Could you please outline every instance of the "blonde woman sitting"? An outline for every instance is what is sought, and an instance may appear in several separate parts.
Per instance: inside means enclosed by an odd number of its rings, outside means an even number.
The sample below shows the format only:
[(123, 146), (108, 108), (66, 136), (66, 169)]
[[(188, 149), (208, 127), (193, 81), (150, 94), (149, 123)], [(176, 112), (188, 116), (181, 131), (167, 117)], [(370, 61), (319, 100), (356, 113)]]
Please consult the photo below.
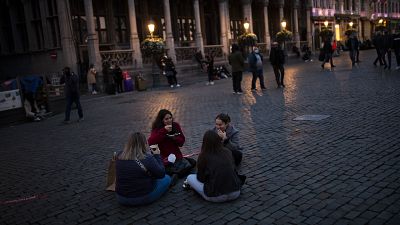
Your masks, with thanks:
[(170, 176), (166, 175), (158, 146), (152, 146), (151, 150), (149, 150), (145, 135), (139, 132), (130, 134), (128, 142), (125, 146), (124, 150), (117, 155), (116, 168), (116, 192), (117, 200), (120, 204), (127, 205), (142, 205), (152, 203), (158, 199), (167, 191), (171, 181)]

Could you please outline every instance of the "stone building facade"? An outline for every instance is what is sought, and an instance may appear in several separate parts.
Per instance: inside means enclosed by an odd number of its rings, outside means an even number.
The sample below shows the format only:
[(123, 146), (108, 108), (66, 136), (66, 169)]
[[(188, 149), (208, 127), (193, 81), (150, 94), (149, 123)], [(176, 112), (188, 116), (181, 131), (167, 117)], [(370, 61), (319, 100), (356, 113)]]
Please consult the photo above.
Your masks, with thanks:
[[(354, 28), (358, 29), (361, 40), (370, 39), (373, 29), (379, 19), (383, 19), (386, 26), (397, 29), (400, 16), (399, 6), (400, 0), (369, 1), (364, 0), (197, 0), (31, 0), (0, 0), (1, 15), (0, 20), (0, 80), (5, 80), (19, 75), (57, 73), (66, 65), (85, 76), (89, 63), (94, 63), (98, 71), (102, 71), (104, 63), (116, 62), (125, 69), (133, 71), (138, 70), (147, 71), (151, 66), (151, 60), (141, 55), (140, 44), (149, 34), (147, 27), (150, 20), (155, 22), (155, 34), (164, 38), (169, 54), (178, 66), (193, 64), (193, 55), (198, 51), (207, 54), (213, 50), (219, 60), (225, 60), (229, 53), (230, 45), (235, 42), (238, 36), (244, 32), (243, 24), (246, 19), (250, 23), (250, 30), (258, 36), (258, 46), (267, 53), (271, 42), (281, 29), (281, 20), (287, 21), (287, 29), (293, 32), (293, 41), (287, 45), (299, 47), (306, 44), (315, 48), (319, 47), (318, 32), (327, 20), (328, 27), (336, 32), (336, 39), (343, 39), (344, 32), (352, 20)], [(107, 78), (100, 76), (98, 81), (101, 83)]]

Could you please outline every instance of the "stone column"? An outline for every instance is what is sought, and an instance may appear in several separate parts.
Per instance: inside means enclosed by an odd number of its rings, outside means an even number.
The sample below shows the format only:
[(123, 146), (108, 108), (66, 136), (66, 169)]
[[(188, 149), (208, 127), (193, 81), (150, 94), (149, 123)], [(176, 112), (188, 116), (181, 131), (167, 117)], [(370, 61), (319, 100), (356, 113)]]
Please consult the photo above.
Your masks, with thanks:
[(296, 43), (296, 45), (300, 50), (300, 40), (298, 24), (298, 12), (299, 2), (300, 1), (296, 0), (294, 2), (293, 10), (294, 24), (294, 39)]
[(312, 32), (311, 21), (311, 12), (312, 4), (312, 0), (308, 0), (307, 3), (308, 3), (307, 6), (307, 37), (308, 45), (312, 50), (313, 48)]
[(89, 60), (89, 64), (94, 64), (97, 71), (97, 81), (98, 87), (100, 90), (104, 90), (104, 81), (102, 73), (101, 74), (102, 68), (102, 62), (99, 49), (99, 43), (95, 28), (93, 10), (92, 0), (84, 0), (85, 11), (87, 28), (87, 39)]
[(138, 36), (137, 27), (136, 15), (135, 8), (135, 0), (128, 0), (129, 15), (130, 31), (130, 42), (131, 48), (133, 51), (134, 63), (135, 63), (134, 67), (137, 68), (143, 68), (143, 63), (140, 45), (140, 41)]
[(220, 21), (221, 31), (221, 35), (220, 40), (221, 38), (221, 43), (223, 46), (223, 53), (225, 57), (229, 55), (229, 38), (228, 31), (229, 33), (228, 26), (230, 26), (230, 19), (228, 15), (227, 16), (228, 7), (227, 3), (228, 4), (227, 0), (219, 0), (219, 9)]
[(57, 5), (59, 24), (62, 50), (64, 66), (66, 66), (70, 67), (72, 71), (78, 73), (77, 60), (76, 48), (74, 44), (73, 36), (72, 31), (72, 25), (71, 23), (72, 21), (70, 17), (69, 11), (66, 9), (69, 9), (69, 1), (65, 0), (60, 0), (62, 1), (57, 1)]
[(339, 0), (339, 13), (342, 14), (344, 13), (344, 0)]
[(27, 33), (28, 37), (29, 46), (29, 50), (32, 51), (38, 50), (37, 42), (35, 32), (35, 30), (34, 30), (31, 22), (33, 18), (32, 8), (31, 1), (23, 0), (22, 2), (23, 4), (25, 16)]
[(279, 0), (278, 4), (279, 8), (279, 24), (284, 18), (284, 0)]
[(196, 28), (196, 44), (199, 51), (204, 55), (204, 47), (202, 34), (201, 27), (200, 13), (199, 0), (195, 0), (193, 1), (194, 5), (194, 9)]
[(264, 0), (264, 20), (265, 28), (264, 26), (265, 30), (265, 42), (267, 46), (267, 49), (271, 49), (270, 46), (270, 38), (269, 27), (268, 10), (269, 0)]
[(169, 50), (168, 54), (171, 58), (174, 63), (176, 63), (176, 55), (175, 51), (174, 40), (172, 30), (172, 26), (170, 8), (170, 4), (169, 0), (164, 0), (164, 14), (166, 30), (166, 45)]
[(249, 27), (248, 32), (253, 32), (253, 28), (252, 11), (251, 6), (252, 0), (241, 0), (243, 5), (243, 14), (244, 18), (242, 19), (246, 19), (247, 17), (247, 20), (250, 26)]

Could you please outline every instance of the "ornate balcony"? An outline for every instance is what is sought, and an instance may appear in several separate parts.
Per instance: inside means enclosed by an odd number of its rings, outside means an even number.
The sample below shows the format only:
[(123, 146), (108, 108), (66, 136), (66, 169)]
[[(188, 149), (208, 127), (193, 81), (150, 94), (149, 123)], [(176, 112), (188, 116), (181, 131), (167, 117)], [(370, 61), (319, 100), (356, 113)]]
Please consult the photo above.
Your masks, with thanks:
[(214, 57), (216, 58), (220, 58), (221, 59), (226, 57), (225, 55), (224, 57), (223, 50), (223, 45), (206, 45), (208, 46), (204, 46), (204, 51), (205, 55), (209, 55), (212, 51), (214, 53)]
[(117, 64), (120, 66), (131, 66), (133, 65), (135, 61), (133, 55), (134, 50), (110, 50), (108, 51), (100, 51), (101, 59), (103, 64), (113, 64), (111, 63)]
[(195, 54), (198, 50), (198, 48), (196, 47), (175, 47), (176, 58), (177, 62), (181, 62), (186, 61), (193, 60), (193, 58)]

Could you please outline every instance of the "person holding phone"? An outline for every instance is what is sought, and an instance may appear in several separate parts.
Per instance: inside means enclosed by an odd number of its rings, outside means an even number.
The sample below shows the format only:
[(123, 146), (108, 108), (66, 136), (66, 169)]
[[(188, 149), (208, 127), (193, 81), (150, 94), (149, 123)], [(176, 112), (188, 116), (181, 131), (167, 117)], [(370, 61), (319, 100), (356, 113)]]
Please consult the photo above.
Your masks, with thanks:
[(165, 174), (165, 169), (160, 154), (160, 149), (156, 146), (154, 146), (150, 149), (146, 141), (146, 138), (144, 134), (139, 132), (134, 132), (129, 135), (129, 138), (122, 152), (118, 153), (116, 157), (116, 188), (115, 188), (117, 200), (120, 204), (134, 206), (148, 204), (153, 202), (160, 198), (169, 188), (171, 181), (171, 177)]

